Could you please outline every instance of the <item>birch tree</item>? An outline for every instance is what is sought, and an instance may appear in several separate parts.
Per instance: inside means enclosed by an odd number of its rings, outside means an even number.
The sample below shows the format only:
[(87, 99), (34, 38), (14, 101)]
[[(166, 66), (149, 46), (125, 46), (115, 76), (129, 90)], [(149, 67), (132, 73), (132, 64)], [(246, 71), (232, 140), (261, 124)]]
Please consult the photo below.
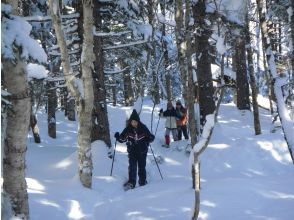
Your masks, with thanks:
[(187, 96), (188, 92), (187, 85), (188, 80), (187, 79), (187, 68), (185, 56), (186, 42), (184, 38), (185, 38), (184, 27), (184, 22), (183, 17), (184, 19), (183, 6), (183, 0), (176, 0), (175, 3), (175, 19), (176, 23), (175, 32), (177, 48), (178, 58), (178, 62), (179, 70), (181, 78), (183, 89), (182, 88), (183, 94), (183, 98), (184, 96), (185, 101), (187, 101)]
[(61, 54), (62, 64), (67, 87), (73, 97), (75, 97), (75, 101), (77, 105), (78, 119), (78, 161), (79, 165), (78, 170), (82, 185), (91, 189), (92, 181), (92, 171), (93, 167), (92, 163), (91, 146), (92, 115), (94, 98), (93, 91), (93, 83), (92, 72), (94, 59), (93, 48), (93, 8), (91, 0), (83, 0), (83, 19), (84, 23), (83, 48), (81, 60), (82, 77), (81, 80), (77, 79), (74, 75), (70, 65), (68, 51), (67, 51), (64, 33), (61, 27), (61, 22), (59, 6), (57, 0), (49, 0), (49, 6), (52, 20)]
[[(45, 63), (47, 58), (46, 55), (37, 42), (30, 38), (31, 26), (26, 22), (17, 16), (12, 16), (11, 12), (17, 13), (17, 8), (12, 9), (9, 5), (1, 4), (1, 23), (2, 27), (1, 38), (1, 54), (3, 79), (3, 86), (8, 93), (7, 99), (10, 101), (10, 106), (7, 111), (6, 126), (6, 131), (4, 139), (3, 172), (3, 191), (9, 195), (14, 213), (20, 218), (25, 219), (29, 219), (29, 212), (28, 195), (26, 190), (27, 186), (25, 178), (25, 157), (27, 149), (26, 143), (29, 125), (31, 106), (31, 101), (26, 71), (26, 61), (36, 62), (41, 62)], [(17, 1), (13, 1), (13, 6), (17, 7)]]
[(275, 60), (272, 50), (268, 33), (266, 19), (264, 0), (256, 0), (257, 4), (258, 11), (260, 24), (261, 28), (263, 46), (266, 53), (266, 58), (269, 69), (269, 73), (272, 78), (273, 82), (273, 89), (276, 97), (278, 114), (281, 122), (285, 140), (286, 140), (288, 147), (293, 162), (294, 164), (294, 141), (293, 137), (294, 129), (294, 124), (289, 115), (285, 104), (283, 98), (282, 87), (284, 83), (284, 77), (279, 75), (277, 72)]

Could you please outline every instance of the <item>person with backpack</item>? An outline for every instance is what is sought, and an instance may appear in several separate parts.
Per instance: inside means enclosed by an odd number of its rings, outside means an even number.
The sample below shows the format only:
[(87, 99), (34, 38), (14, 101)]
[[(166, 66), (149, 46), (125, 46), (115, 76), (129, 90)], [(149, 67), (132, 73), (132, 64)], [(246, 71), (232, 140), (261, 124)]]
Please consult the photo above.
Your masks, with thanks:
[(171, 101), (170, 100), (167, 104), (167, 110), (165, 111), (164, 112), (162, 108), (160, 111), (160, 117), (164, 117), (166, 118), (165, 129), (165, 144), (167, 144), (163, 146), (168, 147), (169, 147), (170, 143), (170, 132), (172, 132), (174, 142), (178, 140), (177, 133), (177, 129), (176, 118), (177, 116), (176, 111)]
[(147, 184), (146, 177), (146, 161), (149, 143), (153, 142), (155, 137), (149, 130), (140, 120), (140, 118), (136, 110), (133, 111), (129, 119), (128, 124), (121, 134), (118, 132), (115, 133), (115, 137), (118, 142), (122, 143), (126, 142), (129, 161), (128, 174), (128, 181), (124, 185), (125, 190), (132, 189), (136, 186), (137, 172), (138, 167), (139, 185), (142, 186)]
[(186, 140), (189, 139), (187, 131), (187, 109), (184, 107), (183, 106), (180, 100), (179, 99), (176, 103), (176, 107), (177, 117), (176, 122), (177, 124), (178, 140), (182, 140), (182, 132)]

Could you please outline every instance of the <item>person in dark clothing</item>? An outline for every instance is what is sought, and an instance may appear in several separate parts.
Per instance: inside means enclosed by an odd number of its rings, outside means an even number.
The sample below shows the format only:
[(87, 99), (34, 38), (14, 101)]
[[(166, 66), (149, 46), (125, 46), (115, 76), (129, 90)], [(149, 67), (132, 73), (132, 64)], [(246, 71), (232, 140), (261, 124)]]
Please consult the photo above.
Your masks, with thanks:
[(178, 140), (177, 131), (177, 125), (176, 123), (177, 113), (174, 107), (173, 106), (172, 102), (169, 101), (167, 104), (167, 110), (165, 111), (164, 112), (162, 108), (160, 111), (160, 117), (162, 117), (166, 118), (165, 129), (165, 141), (166, 145), (165, 146), (169, 147), (170, 141), (170, 132), (172, 132), (173, 137), (174, 141), (176, 141)]
[(182, 138), (182, 132), (186, 140), (189, 139), (187, 131), (187, 109), (184, 107), (183, 106), (180, 100), (179, 99), (176, 103), (177, 121), (176, 119), (178, 134), (178, 140), (181, 140)]
[(128, 173), (129, 177), (128, 181), (123, 186), (129, 188), (134, 188), (136, 184), (137, 174), (137, 168), (138, 166), (139, 185), (142, 186), (147, 183), (146, 178), (146, 161), (149, 144), (154, 141), (154, 136), (144, 124), (140, 122), (139, 116), (134, 109), (130, 117), (129, 122), (126, 128), (121, 132), (123, 133), (116, 132), (115, 135), (116, 140), (120, 142), (120, 143), (127, 142), (127, 149), (129, 160), (129, 164)]

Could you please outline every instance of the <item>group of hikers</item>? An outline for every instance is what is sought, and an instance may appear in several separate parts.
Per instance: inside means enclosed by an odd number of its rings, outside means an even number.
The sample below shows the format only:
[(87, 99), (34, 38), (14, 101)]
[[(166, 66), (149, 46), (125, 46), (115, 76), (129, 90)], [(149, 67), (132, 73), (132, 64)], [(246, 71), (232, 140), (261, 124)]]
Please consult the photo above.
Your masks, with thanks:
[[(147, 184), (146, 177), (146, 161), (149, 144), (154, 141), (155, 137), (149, 130), (140, 120), (140, 118), (136, 110), (133, 110), (126, 127), (121, 133), (116, 132), (114, 136), (118, 142), (122, 143), (126, 142), (129, 161), (128, 174), (128, 181), (124, 185), (124, 190), (132, 189), (135, 187), (137, 178), (137, 169), (138, 167), (139, 185), (142, 186)], [(172, 134), (174, 142), (182, 139), (182, 134), (184, 135), (185, 139), (189, 139), (187, 131), (187, 109), (182, 105), (181, 101), (177, 100), (175, 109), (171, 101), (167, 102), (167, 108), (164, 112), (162, 108), (159, 113), (159, 117), (163, 117), (166, 118), (165, 129), (165, 146), (169, 148), (170, 142), (170, 131)]]

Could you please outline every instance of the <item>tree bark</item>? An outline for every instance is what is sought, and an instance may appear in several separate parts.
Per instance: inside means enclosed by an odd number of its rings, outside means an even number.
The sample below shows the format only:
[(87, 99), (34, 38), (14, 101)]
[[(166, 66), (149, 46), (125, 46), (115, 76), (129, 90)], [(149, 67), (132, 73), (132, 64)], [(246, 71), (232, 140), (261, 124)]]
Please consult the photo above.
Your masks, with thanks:
[(48, 82), (47, 93), (48, 100), (47, 101), (47, 111), (48, 115), (47, 119), (48, 125), (48, 133), (49, 137), (56, 139), (56, 119), (55, 115), (56, 103), (57, 95), (56, 97), (56, 92), (55, 83), (53, 82)]
[(92, 171), (93, 167), (92, 163), (91, 146), (92, 115), (94, 98), (93, 87), (92, 68), (95, 57), (94, 59), (93, 47), (94, 43), (93, 36), (93, 9), (92, 0), (83, 0), (83, 17), (84, 25), (83, 50), (81, 59), (82, 75), (82, 79), (84, 91), (84, 100), (80, 104), (78, 114), (79, 119), (78, 122), (78, 138), (79, 160), (79, 171), (80, 177), (82, 184), (86, 187), (91, 188), (92, 184)]
[(236, 76), (237, 96), (237, 108), (241, 110), (250, 110), (249, 91), (249, 86), (247, 77), (246, 64), (245, 42), (245, 40), (239, 36), (238, 36), (236, 40), (235, 50), (236, 58)]
[(176, 25), (175, 30), (177, 49), (179, 68), (180, 74), (183, 88), (182, 91), (184, 99), (187, 102), (188, 87), (187, 82), (188, 81), (187, 76), (187, 66), (185, 56), (186, 45), (184, 30), (183, 15), (184, 17), (183, 10), (183, 1), (181, 0), (176, 0), (175, 5), (175, 17)]
[[(167, 43), (165, 39), (166, 35), (166, 26), (164, 22), (162, 25), (162, 37), (161, 41), (164, 55), (164, 60), (165, 72), (164, 70), (165, 77), (167, 97), (167, 100), (172, 100), (172, 93), (171, 82), (171, 78), (168, 69), (167, 69), (169, 65), (169, 58), (168, 54)], [(164, 1), (160, 3), (161, 11), (163, 16), (165, 17), (166, 11), (165, 9), (166, 5), (165, 1)]]
[(25, 63), (21, 60), (17, 51), (16, 58), (16, 62), (12, 63), (7, 60), (2, 60), (4, 79), (4, 84), (10, 94), (10, 100), (13, 107), (8, 109), (7, 116), (7, 121), (6, 136), (4, 140), (3, 171), (3, 188), (5, 192), (9, 194), (12, 204), (13, 210), (16, 215), (23, 215), (25, 219), (29, 219), (29, 212), (28, 195), (26, 190), (27, 186), (25, 178), (25, 155), (27, 150), (26, 143), (29, 125), (31, 104), (26, 76), (24, 69)]
[[(97, 140), (103, 140), (110, 149), (111, 143), (109, 125), (107, 110), (106, 95), (104, 71), (104, 63), (102, 46), (103, 44), (101, 37), (96, 36), (94, 39), (94, 52), (95, 56), (94, 69), (94, 105), (93, 124), (92, 137), (92, 141)], [(94, 24), (97, 30), (101, 30), (101, 26), (100, 3), (99, 1), (94, 1)], [(96, 122), (97, 119), (97, 124)]]
[(76, 85), (81, 82), (74, 76), (70, 65), (68, 53), (65, 41), (64, 33), (61, 28), (61, 22), (60, 13), (57, 2), (53, 0), (49, 0), (49, 4), (52, 20), (61, 54), (62, 63), (64, 72), (64, 76), (68, 89), (75, 99), (78, 110), (78, 150), (79, 174), (82, 185), (91, 189), (92, 183), (92, 173), (93, 167), (92, 163), (91, 146), (92, 115), (94, 98), (93, 91), (93, 85), (92, 68), (94, 59), (93, 48), (93, 15), (92, 0), (83, 0), (84, 36), (82, 58), (81, 56), (82, 77), (81, 81), (83, 88), (83, 94)]
[[(252, 94), (253, 114), (254, 118), (254, 122), (255, 134), (257, 135), (261, 134), (261, 130), (259, 116), (259, 109), (257, 100), (257, 96), (258, 92), (257, 91), (255, 78), (254, 69), (253, 56), (253, 52), (251, 46), (251, 40), (249, 26), (249, 19), (247, 14), (246, 19), (245, 36), (246, 40), (247, 50), (247, 58), (248, 62), (250, 79), (250, 83)], [(249, 12), (247, 8), (247, 13), (249, 13)]]
[(287, 144), (293, 162), (294, 164), (294, 139), (292, 138), (294, 131), (293, 123), (287, 111), (283, 98), (282, 90), (281, 85), (282, 85), (283, 77), (278, 75), (274, 58), (269, 39), (268, 38), (269, 36), (267, 32), (266, 18), (263, 10), (264, 8), (263, 0), (256, 0), (258, 9), (260, 23), (261, 27), (262, 35), (262, 40), (266, 53), (267, 62), (269, 67), (269, 73), (273, 80), (273, 89), (276, 97), (278, 114), (280, 119), (285, 140)]
[[(188, 76), (188, 83), (187, 81), (188, 87), (188, 91), (193, 91), (195, 90), (195, 86), (193, 78), (192, 66), (192, 62), (191, 57), (192, 53), (191, 38), (189, 25), (190, 17), (190, 0), (185, 0), (186, 9), (185, 18), (185, 24), (187, 32), (186, 33), (185, 39), (187, 47), (185, 53), (186, 51), (186, 58), (188, 66), (187, 72)], [(198, 135), (197, 132), (196, 126), (195, 111), (194, 107), (195, 103), (195, 94), (194, 92), (190, 92), (187, 94), (188, 114), (189, 127), (190, 133), (192, 147), (196, 144)]]
[(69, 121), (76, 121), (76, 117), (75, 104), (75, 99), (73, 97), (69, 97), (71, 98), (67, 99), (67, 117)]
[(211, 58), (209, 54), (210, 46), (208, 41), (211, 34), (210, 28), (206, 26), (205, 19), (206, 12), (205, 0), (200, 0), (195, 4), (193, 6), (193, 13), (195, 25), (198, 26), (201, 33), (196, 35), (196, 45), (197, 67), (197, 75), (199, 90), (199, 99), (200, 113), (201, 117), (200, 120), (202, 127), (205, 123), (206, 115), (214, 113), (215, 107), (215, 103), (213, 99), (214, 88), (213, 88), (211, 68)]
[[(150, 55), (151, 56), (147, 59), (149, 60), (146, 65), (148, 69), (149, 67), (149, 61), (151, 64), (151, 72), (153, 83), (153, 87), (151, 88), (151, 92), (153, 99), (156, 104), (159, 104), (160, 102), (159, 86), (157, 73), (156, 73), (155, 69), (156, 57), (156, 42), (154, 38), (154, 29), (155, 31), (154, 22), (154, 0), (148, 0), (148, 17), (149, 23), (152, 27), (152, 32), (151, 39), (152, 45), (150, 49), (151, 50)], [(153, 63), (152, 61), (153, 58)]]
[(39, 133), (39, 128), (38, 128), (36, 115), (32, 112), (32, 111), (31, 109), (30, 120), (30, 126), (32, 130), (33, 135), (35, 143), (41, 143), (41, 139)]
[(292, 15), (290, 19), (291, 34), (292, 44), (292, 48), (293, 48), (291, 53), (292, 53), (291, 59), (292, 71), (292, 81), (294, 81), (294, 1), (292, 0), (291, 0), (291, 4), (292, 10), (293, 11)]

